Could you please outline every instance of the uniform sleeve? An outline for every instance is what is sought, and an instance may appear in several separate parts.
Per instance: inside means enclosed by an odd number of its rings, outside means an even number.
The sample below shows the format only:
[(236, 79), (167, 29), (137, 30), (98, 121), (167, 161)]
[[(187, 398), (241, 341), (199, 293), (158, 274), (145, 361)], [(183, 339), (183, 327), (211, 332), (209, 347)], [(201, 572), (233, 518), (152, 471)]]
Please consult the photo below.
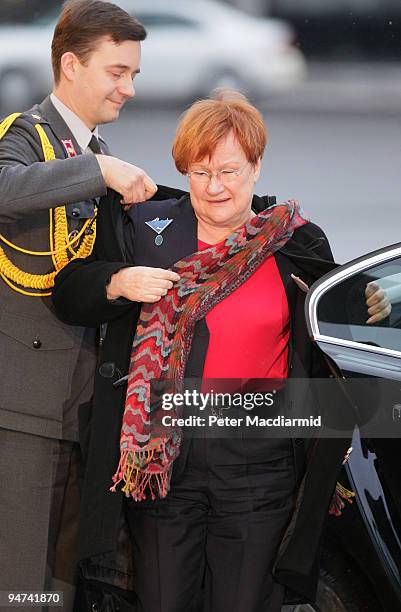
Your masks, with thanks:
[(44, 162), (40, 143), (34, 127), (17, 122), (10, 129), (0, 142), (0, 223), (10, 223), (21, 219), (34, 213), (58, 206), (105, 195), (107, 190), (98, 162), (94, 155), (81, 155), (74, 158)]

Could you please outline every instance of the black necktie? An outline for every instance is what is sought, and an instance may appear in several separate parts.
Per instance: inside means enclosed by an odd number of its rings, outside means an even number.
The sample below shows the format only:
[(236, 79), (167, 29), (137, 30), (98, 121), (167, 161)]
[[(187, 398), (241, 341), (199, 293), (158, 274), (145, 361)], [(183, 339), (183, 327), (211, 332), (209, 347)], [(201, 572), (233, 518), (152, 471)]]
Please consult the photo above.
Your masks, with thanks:
[(101, 148), (100, 147), (99, 142), (95, 135), (93, 135), (89, 143), (88, 147), (91, 149), (93, 153), (98, 154), (102, 154)]

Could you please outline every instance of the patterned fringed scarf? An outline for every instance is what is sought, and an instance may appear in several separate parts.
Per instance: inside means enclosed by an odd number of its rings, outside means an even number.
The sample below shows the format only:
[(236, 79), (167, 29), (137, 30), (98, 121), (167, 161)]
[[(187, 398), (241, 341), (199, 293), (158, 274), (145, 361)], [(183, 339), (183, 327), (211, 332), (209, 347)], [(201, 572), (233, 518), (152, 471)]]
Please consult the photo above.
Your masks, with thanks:
[[(290, 200), (284, 204), (272, 206), (253, 218), (249, 223), (232, 234), (223, 242), (202, 251), (196, 252), (177, 262), (171, 269), (180, 275), (180, 279), (168, 293), (156, 303), (143, 305), (132, 348), (128, 379), (128, 386), (120, 440), (121, 459), (113, 479), (114, 485), (110, 490), (115, 491), (118, 484), (124, 480), (123, 492), (137, 501), (146, 499), (147, 495), (165, 497), (168, 491), (173, 461), (178, 457), (182, 434), (178, 427), (167, 427), (162, 424), (162, 418), (166, 413), (160, 402), (151, 402), (150, 381), (173, 381), (176, 389), (182, 383), (193, 336), (195, 323), (202, 318), (215, 306), (246, 281), (263, 262), (290, 239), (295, 229), (306, 223), (296, 201)], [(178, 415), (173, 411), (169, 411), (173, 418)]]

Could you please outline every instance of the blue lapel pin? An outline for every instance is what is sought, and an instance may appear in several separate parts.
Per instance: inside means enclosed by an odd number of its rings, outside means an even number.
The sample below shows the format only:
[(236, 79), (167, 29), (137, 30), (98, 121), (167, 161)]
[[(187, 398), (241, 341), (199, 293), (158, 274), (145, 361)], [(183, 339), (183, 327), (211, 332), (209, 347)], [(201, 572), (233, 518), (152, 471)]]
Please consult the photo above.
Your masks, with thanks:
[(163, 239), (162, 232), (172, 223), (173, 219), (160, 219), (157, 216), (154, 220), (145, 222), (157, 235), (155, 238), (155, 243), (158, 247), (163, 243)]

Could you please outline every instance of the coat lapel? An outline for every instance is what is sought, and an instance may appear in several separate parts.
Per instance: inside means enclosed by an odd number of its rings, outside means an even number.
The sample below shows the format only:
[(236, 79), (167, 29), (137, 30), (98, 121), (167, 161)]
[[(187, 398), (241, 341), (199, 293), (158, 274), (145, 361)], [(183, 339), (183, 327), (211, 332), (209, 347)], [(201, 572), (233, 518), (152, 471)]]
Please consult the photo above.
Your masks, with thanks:
[[(168, 239), (169, 228), (172, 233), (178, 234), (180, 239), (174, 240), (174, 244), (169, 245), (169, 254), (168, 258), (170, 261), (169, 265), (198, 250), (197, 229), (197, 221), (192, 206), (189, 195), (187, 194), (178, 201), (176, 205), (172, 207), (169, 216), (173, 221), (169, 227), (164, 231), (166, 242)], [(175, 228), (172, 227), (175, 223)]]
[[(134, 251), (134, 257), (135, 265), (146, 265), (150, 258), (156, 267), (169, 267), (179, 260), (197, 250), (197, 222), (188, 194), (181, 198), (167, 200), (161, 204), (148, 207), (148, 204), (139, 205), (138, 209), (132, 211), (135, 216), (134, 224), (136, 229)], [(156, 234), (146, 222), (152, 221), (157, 217), (163, 219), (167, 218), (173, 220), (162, 233), (163, 239), (163, 244), (158, 247), (155, 243)]]
[[(135, 215), (135, 225), (137, 232), (135, 239), (135, 265), (146, 265), (149, 249), (156, 249), (160, 257), (159, 265), (167, 267), (176, 261), (197, 250), (197, 228), (196, 219), (188, 195), (181, 191), (168, 188), (168, 193), (163, 191), (164, 200), (167, 194), (170, 198), (176, 197), (179, 201), (174, 205), (167, 206), (165, 211), (156, 210), (150, 202), (139, 205), (138, 209), (132, 208), (130, 213)], [(99, 205), (98, 228), (98, 237), (97, 242), (102, 250), (98, 252), (98, 257), (115, 261), (127, 261), (124, 232), (124, 222), (127, 221), (126, 216), (122, 211), (120, 203), (121, 196), (114, 191), (110, 191), (108, 195), (101, 198)], [(145, 224), (146, 220), (150, 220), (157, 216), (166, 216), (173, 219), (172, 228), (174, 236), (179, 236), (179, 240), (175, 237), (169, 242), (169, 249), (153, 245), (156, 234)], [(163, 233), (163, 237), (168, 242), (170, 225)], [(149, 209), (145, 208), (149, 205)]]
[(307, 275), (308, 279), (313, 282), (328, 272), (338, 267), (338, 264), (332, 261), (322, 259), (312, 251), (301, 245), (291, 238), (278, 252), (290, 259), (297, 268), (302, 272)]

